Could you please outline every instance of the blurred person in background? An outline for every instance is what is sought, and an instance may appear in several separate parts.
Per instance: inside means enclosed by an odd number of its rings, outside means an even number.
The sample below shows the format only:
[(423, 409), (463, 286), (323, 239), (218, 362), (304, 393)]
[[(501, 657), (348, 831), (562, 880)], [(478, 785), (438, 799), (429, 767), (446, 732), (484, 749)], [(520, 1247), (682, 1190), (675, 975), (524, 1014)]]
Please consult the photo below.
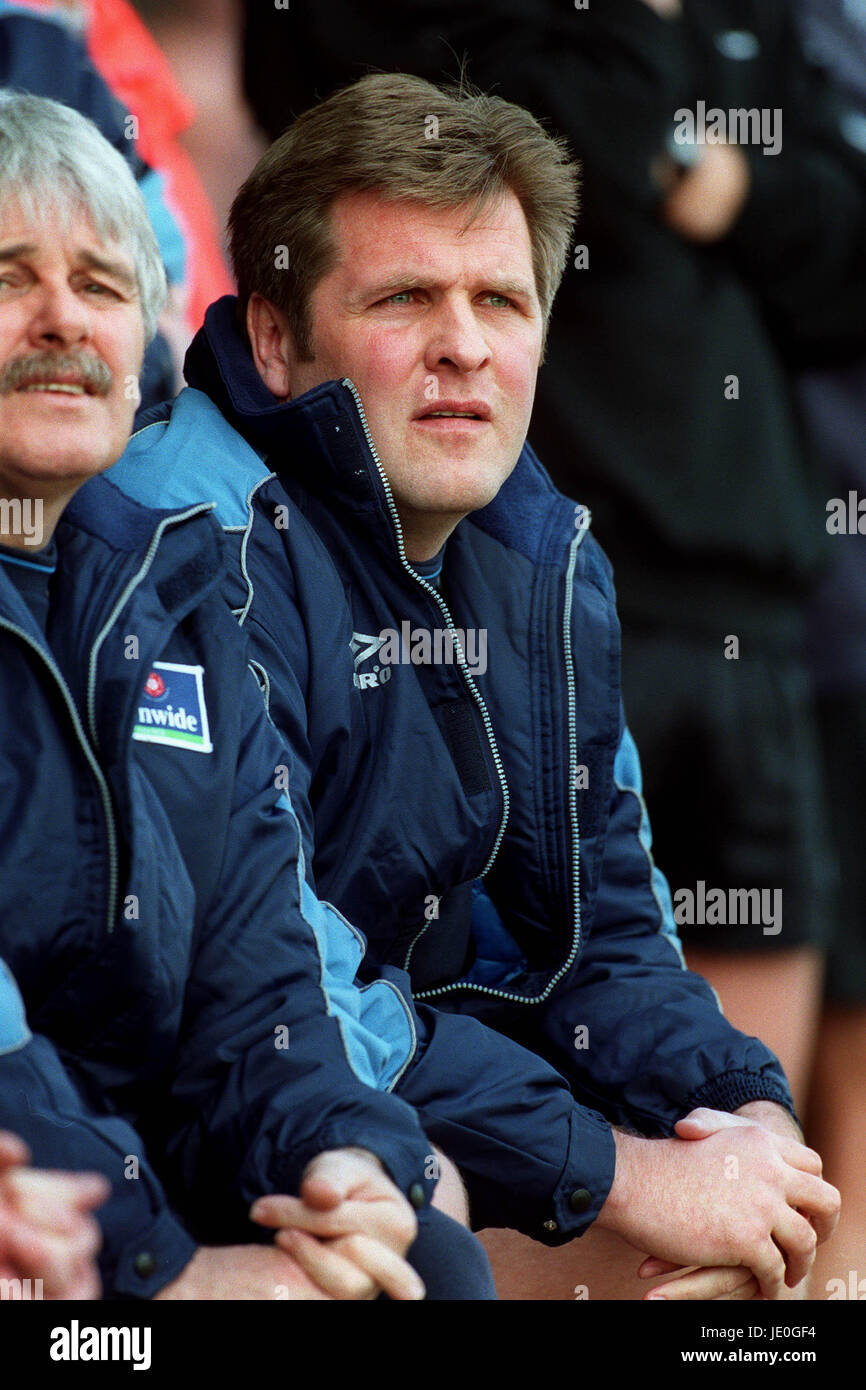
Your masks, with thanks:
[[(840, 896), (837, 929), (828, 947), (824, 1004), (818, 1036), (808, 1115), (809, 1134), (824, 1156), (828, 1176), (844, 1193), (843, 1214), (834, 1236), (817, 1258), (811, 1282), (815, 1296), (852, 1297), (850, 1272), (854, 1270), (858, 1298), (866, 1289), (866, 1204), (863, 1156), (866, 1151), (866, 863), (862, 850), (862, 833), (866, 818), (866, 520), (857, 512), (851, 529), (850, 493), (866, 498), (866, 353), (833, 353), (831, 342), (823, 360), (798, 374), (798, 395), (807, 426), (828, 467), (828, 495), (844, 504), (847, 519), (841, 527), (833, 502), (828, 502), (826, 524), (832, 535), (832, 564), (808, 611), (807, 652), (817, 698), (816, 704), (834, 836), (839, 856)], [(809, 58), (829, 71), (840, 90), (839, 129), (843, 138), (860, 151), (866, 150), (866, 4), (861, 0), (797, 0), (795, 8), (804, 46)]]
[(241, 34), (243, 0), (134, 0), (135, 8), (171, 65), (174, 79), (194, 108), (195, 118), (179, 136), (179, 142), (193, 161), (215, 213), (218, 236), (225, 227), (233, 195), (267, 146), (267, 140), (258, 129), (243, 90)]
[[(261, 124), (274, 136), (300, 111), (371, 66), (402, 69), (438, 80), (466, 57), (470, 78), (531, 109), (568, 137), (583, 166), (584, 194), (573, 265), (563, 281), (529, 434), (558, 485), (591, 506), (595, 528), (614, 563), (623, 628), (625, 705), (641, 749), (658, 859), (680, 899), (679, 922), (690, 964), (717, 986), (731, 1021), (764, 1037), (784, 1062), (801, 1113), (805, 1106), (821, 1004), (824, 953), (836, 921), (836, 874), (810, 689), (801, 649), (805, 603), (827, 559), (826, 480), (802, 432), (789, 376), (792, 348), (800, 365), (828, 353), (853, 353), (866, 343), (866, 158), (839, 130), (839, 93), (804, 58), (787, 4), (770, 0), (611, 0), (587, 8), (512, 0), (466, 7), (430, 0), (377, 4), (360, 12), (335, 1), (298, 12), (246, 6), (247, 95)], [(755, 112), (745, 136), (707, 139), (708, 112)], [(737, 890), (761, 901), (761, 913), (700, 912), (699, 901), (714, 889), (726, 905)], [(522, 1288), (531, 1257), (520, 1251)]]

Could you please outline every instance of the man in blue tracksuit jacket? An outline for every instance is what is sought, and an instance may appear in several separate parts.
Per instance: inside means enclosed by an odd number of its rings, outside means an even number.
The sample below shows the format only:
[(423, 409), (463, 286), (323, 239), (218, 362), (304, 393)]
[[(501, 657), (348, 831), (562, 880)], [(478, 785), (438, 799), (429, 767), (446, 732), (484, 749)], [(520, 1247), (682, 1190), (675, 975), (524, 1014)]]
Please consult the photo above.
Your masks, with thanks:
[[(489, 1268), (473, 1236), (428, 1206), (440, 1164), (415, 1110), (394, 1092), (409, 1075), (434, 1112), (449, 1115), (457, 1148), (487, 1146), (487, 1199), (533, 1229), (542, 1214), (567, 1226), (579, 1166), (569, 1089), (552, 1068), (476, 1023), (414, 1007), (404, 972), (387, 968), (355, 980), (365, 950), (359, 931), (312, 893), (285, 744), (265, 714), (242, 634), (219, 592), (225, 542), (208, 503), (151, 512), (96, 475), (114, 462), (128, 440), (143, 349), (164, 294), (164, 275), (143, 203), (122, 160), (82, 116), (41, 98), (6, 95), (0, 99), (0, 698), (5, 733), (0, 748), (0, 1127), (19, 1133), (39, 1166), (102, 1172), (112, 1191), (100, 1213), (102, 1289), (111, 1297), (272, 1297), (281, 1286), (297, 1297), (366, 1296), (377, 1288), (408, 1298), (419, 1282), (400, 1258), (419, 1227), (412, 1258), (427, 1277), (426, 1249), (439, 1297), (492, 1297)], [(524, 1152), (511, 1136), (519, 1103), (531, 1104), (538, 1133)], [(451, 1094), (458, 1058), (473, 1079), (474, 1104)], [(381, 1211), (371, 1227), (357, 1226), (342, 1195)], [(265, 1244), (264, 1227), (301, 1226), (277, 1238), (296, 1258)], [(318, 1184), (312, 1215), (294, 1195), (304, 1182)], [(302, 1232), (331, 1238), (311, 1254)], [(267, 1200), (252, 1226), (247, 1211), (259, 1197)]]
[[(214, 501), (232, 553), (225, 596), (246, 633), (269, 715), (292, 748), (292, 785), (310, 883), (366, 934), (372, 965), (409, 972), (415, 994), (453, 1019), (471, 1016), (549, 1060), (572, 1086), (580, 1180), (558, 1213), (538, 1208), (532, 1235), (555, 1243), (599, 1220), (639, 1247), (678, 1263), (745, 1265), (765, 1293), (778, 1294), (785, 1272), (798, 1283), (815, 1250), (799, 1175), (755, 1247), (730, 1242), (730, 1225), (746, 1226), (753, 1188), (718, 1184), (718, 1167), (697, 1171), (717, 1143), (736, 1148), (744, 1136), (694, 1120), (659, 1144), (635, 1136), (669, 1136), (691, 1110), (742, 1111), (778, 1130), (778, 1142), (814, 1183), (816, 1156), (796, 1145), (786, 1081), (768, 1049), (729, 1026), (707, 984), (682, 968), (666, 882), (653, 865), (636, 751), (624, 722), (619, 692), (619, 637), (609, 565), (588, 532), (589, 516), (557, 493), (523, 439), (547, 313), (566, 252), (543, 248), (541, 205), (564, 228), (573, 209), (573, 175), (557, 145), (521, 109), (483, 98), (452, 97), (410, 77), (366, 78), (303, 117), (266, 155), (236, 198), (231, 227), (245, 323), (233, 298), (214, 304), (185, 364), (190, 388), (140, 430), (111, 478), (150, 506)], [(416, 1067), (397, 1088), (468, 1177), (477, 1224), (519, 1225), (514, 1211), (489, 1206), (482, 1189), (492, 1155), (485, 1141), (465, 1144), (465, 1112), (484, 1111), (502, 1083), (506, 1057), (478, 1083), (472, 1058), (457, 1054), (445, 1089)], [(656, 1183), (669, 1180), (729, 1233), (705, 1247), (647, 1200)], [(823, 1238), (833, 1222), (831, 1189), (811, 1187), (808, 1211)], [(537, 1117), (529, 1096), (514, 1131), (519, 1146), (538, 1143)], [(507, 169), (491, 189), (490, 168)]]

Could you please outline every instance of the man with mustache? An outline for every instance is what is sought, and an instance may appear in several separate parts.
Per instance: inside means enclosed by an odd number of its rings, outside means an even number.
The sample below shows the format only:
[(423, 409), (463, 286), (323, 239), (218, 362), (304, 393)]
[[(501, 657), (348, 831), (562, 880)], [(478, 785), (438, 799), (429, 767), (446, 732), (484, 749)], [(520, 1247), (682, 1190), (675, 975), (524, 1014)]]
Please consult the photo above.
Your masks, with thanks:
[[(229, 225), (240, 297), (214, 304), (185, 362), (190, 389), (150, 419), (111, 476), (150, 505), (215, 500), (234, 556), (225, 594), (249, 637), (269, 713), (293, 747), (296, 802), (317, 887), (366, 933), (376, 965), (408, 971), (417, 994), (453, 1020), (470, 1016), (548, 1058), (571, 1083), (581, 1179), (559, 1212), (539, 1208), (526, 1233), (555, 1245), (596, 1225), (655, 1257), (642, 1271), (653, 1279), (670, 1266), (701, 1265), (665, 1297), (776, 1297), (801, 1282), (835, 1221), (839, 1195), (820, 1179), (820, 1158), (801, 1144), (782, 1070), (767, 1049), (727, 1024), (708, 986), (682, 967), (667, 885), (653, 864), (637, 754), (624, 721), (619, 694), (619, 636), (608, 564), (590, 534), (588, 513), (557, 493), (525, 441), (550, 307), (565, 263), (577, 193), (568, 154), (523, 109), (486, 95), (443, 90), (402, 74), (369, 75), (303, 115), (268, 151), (238, 193)], [(456, 1149), (442, 1139), (473, 1191), (490, 1161), (484, 1144)], [(486, 670), (470, 670), (458, 633), (485, 632)], [(463, 1056), (455, 1057), (452, 1107), (472, 1093)], [(430, 1124), (430, 1100), (416, 1091), (417, 1071), (399, 1089)], [(536, 1112), (524, 1103), (522, 1146), (537, 1142)], [(517, 1225), (476, 1202), (476, 1225)], [(433, 657), (444, 628), (458, 651), (453, 661)], [(502, 1084), (504, 1056), (489, 1077)]]

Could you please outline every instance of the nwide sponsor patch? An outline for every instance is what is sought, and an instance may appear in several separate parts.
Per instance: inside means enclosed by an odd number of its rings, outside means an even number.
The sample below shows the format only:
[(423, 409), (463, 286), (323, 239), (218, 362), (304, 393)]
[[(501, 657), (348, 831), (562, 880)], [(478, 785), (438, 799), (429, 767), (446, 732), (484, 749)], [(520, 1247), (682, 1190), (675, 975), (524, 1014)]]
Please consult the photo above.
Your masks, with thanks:
[(132, 737), (137, 740), (209, 753), (214, 749), (210, 737), (203, 685), (204, 667), (164, 662), (154, 662), (139, 701)]

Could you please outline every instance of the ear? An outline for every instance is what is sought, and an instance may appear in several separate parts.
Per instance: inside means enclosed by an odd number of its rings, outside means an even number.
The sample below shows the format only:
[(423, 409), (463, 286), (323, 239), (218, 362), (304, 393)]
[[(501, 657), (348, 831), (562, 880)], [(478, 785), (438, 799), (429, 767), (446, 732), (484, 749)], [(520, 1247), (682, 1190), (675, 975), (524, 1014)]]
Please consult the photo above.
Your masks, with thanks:
[(294, 358), (294, 344), (285, 314), (260, 294), (254, 292), (249, 299), (246, 316), (246, 327), (256, 368), (264, 383), (275, 397), (282, 400), (291, 399), (291, 377)]

